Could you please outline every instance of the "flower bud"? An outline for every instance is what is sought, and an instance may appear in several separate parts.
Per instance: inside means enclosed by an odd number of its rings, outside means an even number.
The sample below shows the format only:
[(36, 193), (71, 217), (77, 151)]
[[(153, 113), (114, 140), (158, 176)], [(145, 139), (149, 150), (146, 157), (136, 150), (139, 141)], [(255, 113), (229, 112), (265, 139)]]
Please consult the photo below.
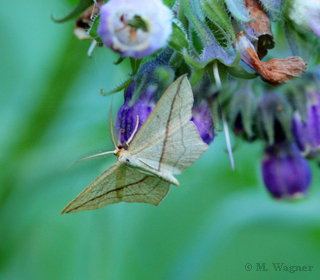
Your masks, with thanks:
[(119, 109), (117, 117), (115, 127), (116, 135), (118, 136), (118, 140), (123, 146), (127, 142), (137, 126), (137, 132), (139, 129), (146, 120), (153, 109), (155, 105), (154, 97), (157, 87), (154, 85), (150, 85), (138, 98), (130, 107), (130, 103), (134, 92), (135, 84), (134, 80), (129, 86), (125, 93), (125, 100), (124, 105)]
[(295, 198), (306, 195), (312, 179), (312, 175), (310, 167), (306, 159), (301, 156), (297, 145), (293, 142), (282, 142), (266, 148), (264, 157), (262, 161), (262, 173), (264, 182), (269, 192), (277, 199), (288, 198)]
[(100, 24), (98, 28), (98, 33), (104, 44), (120, 54), (122, 57), (132, 57), (139, 59), (149, 55), (155, 52), (166, 45), (172, 32), (172, 11), (159, 0), (151, 0), (147, 1), (139, 0), (110, 0), (101, 7), (101, 17)]
[(203, 99), (200, 105), (194, 104), (194, 105), (192, 109), (192, 116), (191, 121), (193, 121), (196, 126), (198, 130), (199, 134), (203, 141), (209, 145), (214, 139), (214, 125), (211, 113), (207, 101)]
[(299, 112), (297, 110), (294, 114), (292, 126), (292, 133), (295, 138), (299, 148), (302, 151), (303, 155), (312, 158), (317, 157), (320, 153), (320, 93), (313, 89), (309, 89), (306, 94), (307, 94), (307, 113), (306, 120), (303, 120)]

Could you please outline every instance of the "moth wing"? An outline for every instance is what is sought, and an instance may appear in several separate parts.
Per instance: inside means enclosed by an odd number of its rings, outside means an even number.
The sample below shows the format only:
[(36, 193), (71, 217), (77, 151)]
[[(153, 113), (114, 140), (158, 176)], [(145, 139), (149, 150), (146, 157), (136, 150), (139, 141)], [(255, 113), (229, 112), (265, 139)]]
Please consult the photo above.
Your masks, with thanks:
[(191, 117), (191, 111), (193, 103), (193, 96), (190, 84), (185, 76), (177, 79), (168, 89), (159, 101), (154, 109), (151, 113), (146, 121), (142, 126), (130, 145), (129, 150), (131, 154), (135, 154), (139, 160), (143, 162), (152, 168), (160, 171), (175, 174), (179, 174), (198, 159), (209, 146), (202, 141), (199, 135), (198, 131), (194, 124), (190, 121)]
[[(165, 140), (165, 145), (163, 148), (162, 143), (158, 143), (145, 150), (141, 152), (137, 155), (140, 161), (157, 170), (163, 172), (167, 172), (173, 174), (181, 174), (185, 169), (191, 165), (207, 150), (209, 146), (205, 143), (202, 140), (195, 125), (190, 121), (183, 126), (172, 132)], [(163, 150), (160, 159), (156, 158), (154, 155), (158, 153), (161, 149)]]
[[(158, 143), (163, 143), (164, 140), (170, 132), (175, 130), (190, 120), (191, 116), (191, 110), (193, 102), (193, 97), (190, 85), (186, 76), (182, 76), (175, 81), (166, 91), (157, 103), (156, 105), (145, 122), (141, 127), (132, 141), (128, 149), (131, 154), (135, 155), (148, 148)], [(161, 149), (156, 156), (160, 159), (161, 155)]]
[(159, 178), (144, 174), (126, 166), (118, 163), (116, 163), (104, 172), (62, 210), (61, 214), (65, 213), (69, 213), (87, 210), (92, 210), (100, 208), (107, 205), (117, 203), (122, 201), (127, 202), (132, 202), (149, 203), (154, 205), (158, 205), (168, 193), (170, 185), (171, 184)]

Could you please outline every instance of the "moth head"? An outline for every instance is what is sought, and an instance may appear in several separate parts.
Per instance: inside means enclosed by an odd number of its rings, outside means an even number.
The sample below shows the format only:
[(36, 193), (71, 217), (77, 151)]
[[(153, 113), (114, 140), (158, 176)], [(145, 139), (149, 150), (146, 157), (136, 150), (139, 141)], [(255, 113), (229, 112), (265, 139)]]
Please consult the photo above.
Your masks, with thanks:
[(120, 154), (118, 158), (118, 161), (122, 164), (133, 166), (134, 166), (134, 160), (132, 159), (132, 155), (131, 157), (127, 152), (124, 152), (120, 153)]

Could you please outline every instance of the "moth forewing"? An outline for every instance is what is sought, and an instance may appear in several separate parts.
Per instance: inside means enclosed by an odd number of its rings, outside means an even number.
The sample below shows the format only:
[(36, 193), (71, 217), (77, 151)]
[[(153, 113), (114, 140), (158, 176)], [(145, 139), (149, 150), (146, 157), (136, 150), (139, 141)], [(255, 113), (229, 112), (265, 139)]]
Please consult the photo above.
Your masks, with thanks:
[(184, 76), (177, 79), (167, 90), (163, 95), (150, 115), (133, 140), (128, 150), (132, 154), (136, 155), (137, 158), (155, 170), (172, 174), (179, 174), (189, 166), (193, 164), (208, 148), (207, 144), (203, 142), (194, 124), (190, 121), (192, 113), (191, 113), (193, 102), (193, 94), (187, 78)]
[(193, 103), (193, 96), (191, 87), (186, 76), (182, 76), (175, 81), (166, 91), (162, 96), (155, 107), (132, 141), (128, 150), (133, 154), (136, 154), (146, 149), (151, 146), (163, 141), (166, 136), (169, 132), (178, 128), (191, 119), (191, 110)]

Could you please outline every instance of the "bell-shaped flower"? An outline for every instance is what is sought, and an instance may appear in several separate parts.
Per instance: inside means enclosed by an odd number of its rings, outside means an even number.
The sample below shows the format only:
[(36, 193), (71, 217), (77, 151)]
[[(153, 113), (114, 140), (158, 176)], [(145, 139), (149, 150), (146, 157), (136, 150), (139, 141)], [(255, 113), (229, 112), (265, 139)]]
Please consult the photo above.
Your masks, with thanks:
[(147, 1), (139, 0), (111, 0), (102, 6), (100, 11), (101, 17), (98, 29), (98, 34), (105, 45), (117, 52), (124, 57), (132, 57), (139, 59), (149, 55), (164, 47), (167, 43), (172, 32), (172, 11), (159, 0), (151, 0)]
[(192, 116), (191, 120), (196, 126), (198, 130), (199, 134), (203, 141), (209, 145), (214, 139), (214, 125), (212, 116), (207, 101), (203, 99), (199, 105), (195, 103), (192, 109)]
[(129, 139), (136, 129), (136, 133), (146, 120), (160, 98), (165, 91), (174, 80), (174, 71), (168, 64), (169, 61), (172, 54), (172, 50), (165, 49), (161, 54), (154, 59), (143, 64), (125, 92), (124, 98), (125, 102), (118, 112), (118, 114), (115, 127), (119, 142), (124, 146)]
[(282, 142), (268, 147), (265, 149), (265, 153), (262, 162), (262, 170), (263, 180), (269, 192), (277, 199), (288, 198), (297, 198), (306, 195), (312, 180), (312, 176), (311, 169), (307, 160), (299, 154), (300, 152), (297, 146), (294, 142)]
[(307, 91), (307, 113), (305, 121), (297, 110), (294, 114), (292, 126), (292, 133), (295, 138), (299, 148), (302, 152), (303, 155), (312, 158), (317, 157), (320, 153), (320, 94), (316, 89), (311, 89)]
[(134, 80), (129, 86), (125, 93), (125, 101), (123, 106), (119, 109), (116, 121), (115, 128), (116, 133), (119, 142), (124, 146), (130, 137), (131, 137), (135, 130), (138, 131), (139, 129), (146, 120), (153, 109), (155, 105), (154, 97), (157, 87), (151, 84), (138, 98), (131, 106), (130, 104), (134, 92), (135, 84)]

